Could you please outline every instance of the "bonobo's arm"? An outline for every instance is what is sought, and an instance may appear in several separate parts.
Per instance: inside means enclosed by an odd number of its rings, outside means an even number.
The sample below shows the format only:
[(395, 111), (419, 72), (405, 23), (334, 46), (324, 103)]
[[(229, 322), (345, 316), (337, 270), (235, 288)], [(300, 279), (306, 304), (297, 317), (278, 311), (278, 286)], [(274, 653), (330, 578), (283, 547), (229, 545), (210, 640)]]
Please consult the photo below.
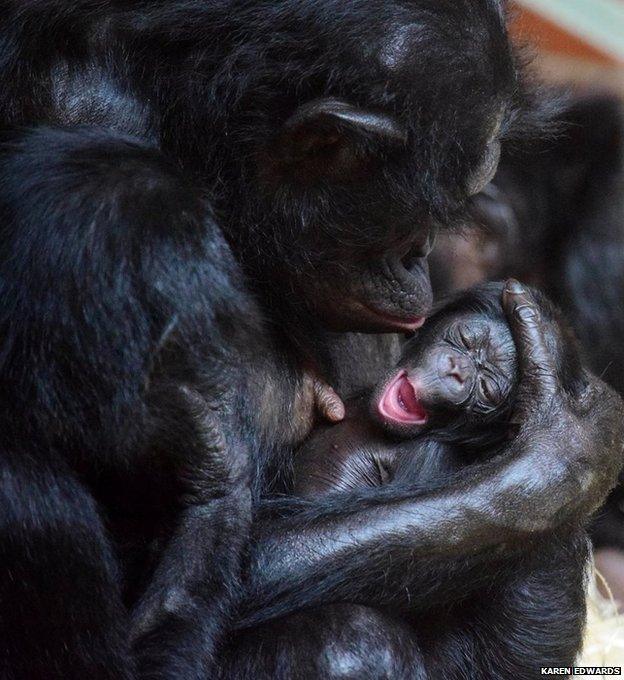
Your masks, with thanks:
[(598, 507), (613, 484), (622, 465), (624, 434), (624, 407), (618, 396), (600, 380), (588, 374), (581, 395), (567, 395), (556, 376), (556, 353), (561, 350), (547, 338), (557, 337), (528, 293), (514, 280), (506, 287), (503, 302), (516, 340), (522, 372), (516, 417), (520, 430), (503, 454), (495, 460), (466, 468), (449, 487), (425, 493), (382, 487), (303, 505), (292, 502), (296, 511), (258, 524), (249, 575), (248, 602), (240, 625), (247, 625), (304, 607), (334, 600), (417, 607), (456, 596), (459, 575), (463, 592), (484, 582), (489, 574), (478, 566), (514, 554), (540, 533), (566, 523), (580, 521)]

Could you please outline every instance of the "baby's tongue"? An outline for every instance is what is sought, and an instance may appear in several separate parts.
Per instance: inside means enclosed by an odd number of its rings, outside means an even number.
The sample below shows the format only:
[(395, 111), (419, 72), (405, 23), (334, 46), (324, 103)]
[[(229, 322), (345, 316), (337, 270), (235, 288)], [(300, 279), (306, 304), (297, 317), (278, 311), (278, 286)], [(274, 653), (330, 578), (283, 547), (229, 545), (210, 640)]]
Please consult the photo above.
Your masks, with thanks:
[(403, 424), (424, 424), (427, 420), (427, 412), (419, 401), (414, 386), (409, 380), (406, 372), (401, 372), (388, 386), (380, 399), (379, 408), (381, 415), (386, 419)]

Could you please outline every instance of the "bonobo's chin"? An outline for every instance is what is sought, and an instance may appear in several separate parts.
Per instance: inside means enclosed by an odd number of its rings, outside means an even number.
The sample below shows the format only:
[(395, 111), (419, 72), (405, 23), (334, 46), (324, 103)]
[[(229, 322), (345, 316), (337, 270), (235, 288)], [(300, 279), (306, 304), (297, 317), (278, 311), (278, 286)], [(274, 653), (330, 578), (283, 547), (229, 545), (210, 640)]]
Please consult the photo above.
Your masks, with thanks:
[(429, 420), (429, 415), (419, 398), (417, 386), (409, 378), (407, 371), (402, 370), (383, 384), (383, 386), (375, 395), (372, 402), (373, 416), (385, 428), (397, 433), (411, 436), (416, 434), (426, 426)]

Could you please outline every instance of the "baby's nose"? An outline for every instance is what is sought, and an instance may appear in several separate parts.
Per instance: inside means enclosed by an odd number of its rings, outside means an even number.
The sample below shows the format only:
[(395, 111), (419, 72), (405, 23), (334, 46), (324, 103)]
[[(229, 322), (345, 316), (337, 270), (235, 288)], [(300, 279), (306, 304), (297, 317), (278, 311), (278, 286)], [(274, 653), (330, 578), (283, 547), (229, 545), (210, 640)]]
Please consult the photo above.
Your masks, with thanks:
[(446, 366), (444, 371), (445, 375), (454, 379), (461, 388), (468, 381), (471, 375), (471, 370), (470, 359), (463, 354), (451, 353), (447, 355)]

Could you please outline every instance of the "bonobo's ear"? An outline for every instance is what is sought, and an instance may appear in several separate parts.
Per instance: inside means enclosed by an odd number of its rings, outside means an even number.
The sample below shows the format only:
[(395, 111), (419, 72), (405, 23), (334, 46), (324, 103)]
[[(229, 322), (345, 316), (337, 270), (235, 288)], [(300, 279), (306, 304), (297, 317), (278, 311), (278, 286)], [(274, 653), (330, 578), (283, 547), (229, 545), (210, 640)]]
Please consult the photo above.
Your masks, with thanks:
[(353, 132), (370, 133), (400, 143), (405, 143), (407, 136), (407, 132), (394, 117), (388, 114), (374, 112), (357, 107), (338, 99), (329, 98), (312, 101), (302, 106), (285, 122), (285, 129), (294, 132), (312, 128), (322, 129), (341, 128), (350, 128)]
[(407, 141), (407, 132), (397, 119), (388, 114), (359, 108), (339, 99), (325, 98), (312, 101), (300, 106), (284, 124), (277, 141), (276, 160), (282, 165), (288, 165), (290, 170), (303, 172), (307, 178), (339, 174), (346, 178), (345, 172), (356, 170), (363, 165), (362, 147), (365, 142), (376, 140), (401, 145)]

